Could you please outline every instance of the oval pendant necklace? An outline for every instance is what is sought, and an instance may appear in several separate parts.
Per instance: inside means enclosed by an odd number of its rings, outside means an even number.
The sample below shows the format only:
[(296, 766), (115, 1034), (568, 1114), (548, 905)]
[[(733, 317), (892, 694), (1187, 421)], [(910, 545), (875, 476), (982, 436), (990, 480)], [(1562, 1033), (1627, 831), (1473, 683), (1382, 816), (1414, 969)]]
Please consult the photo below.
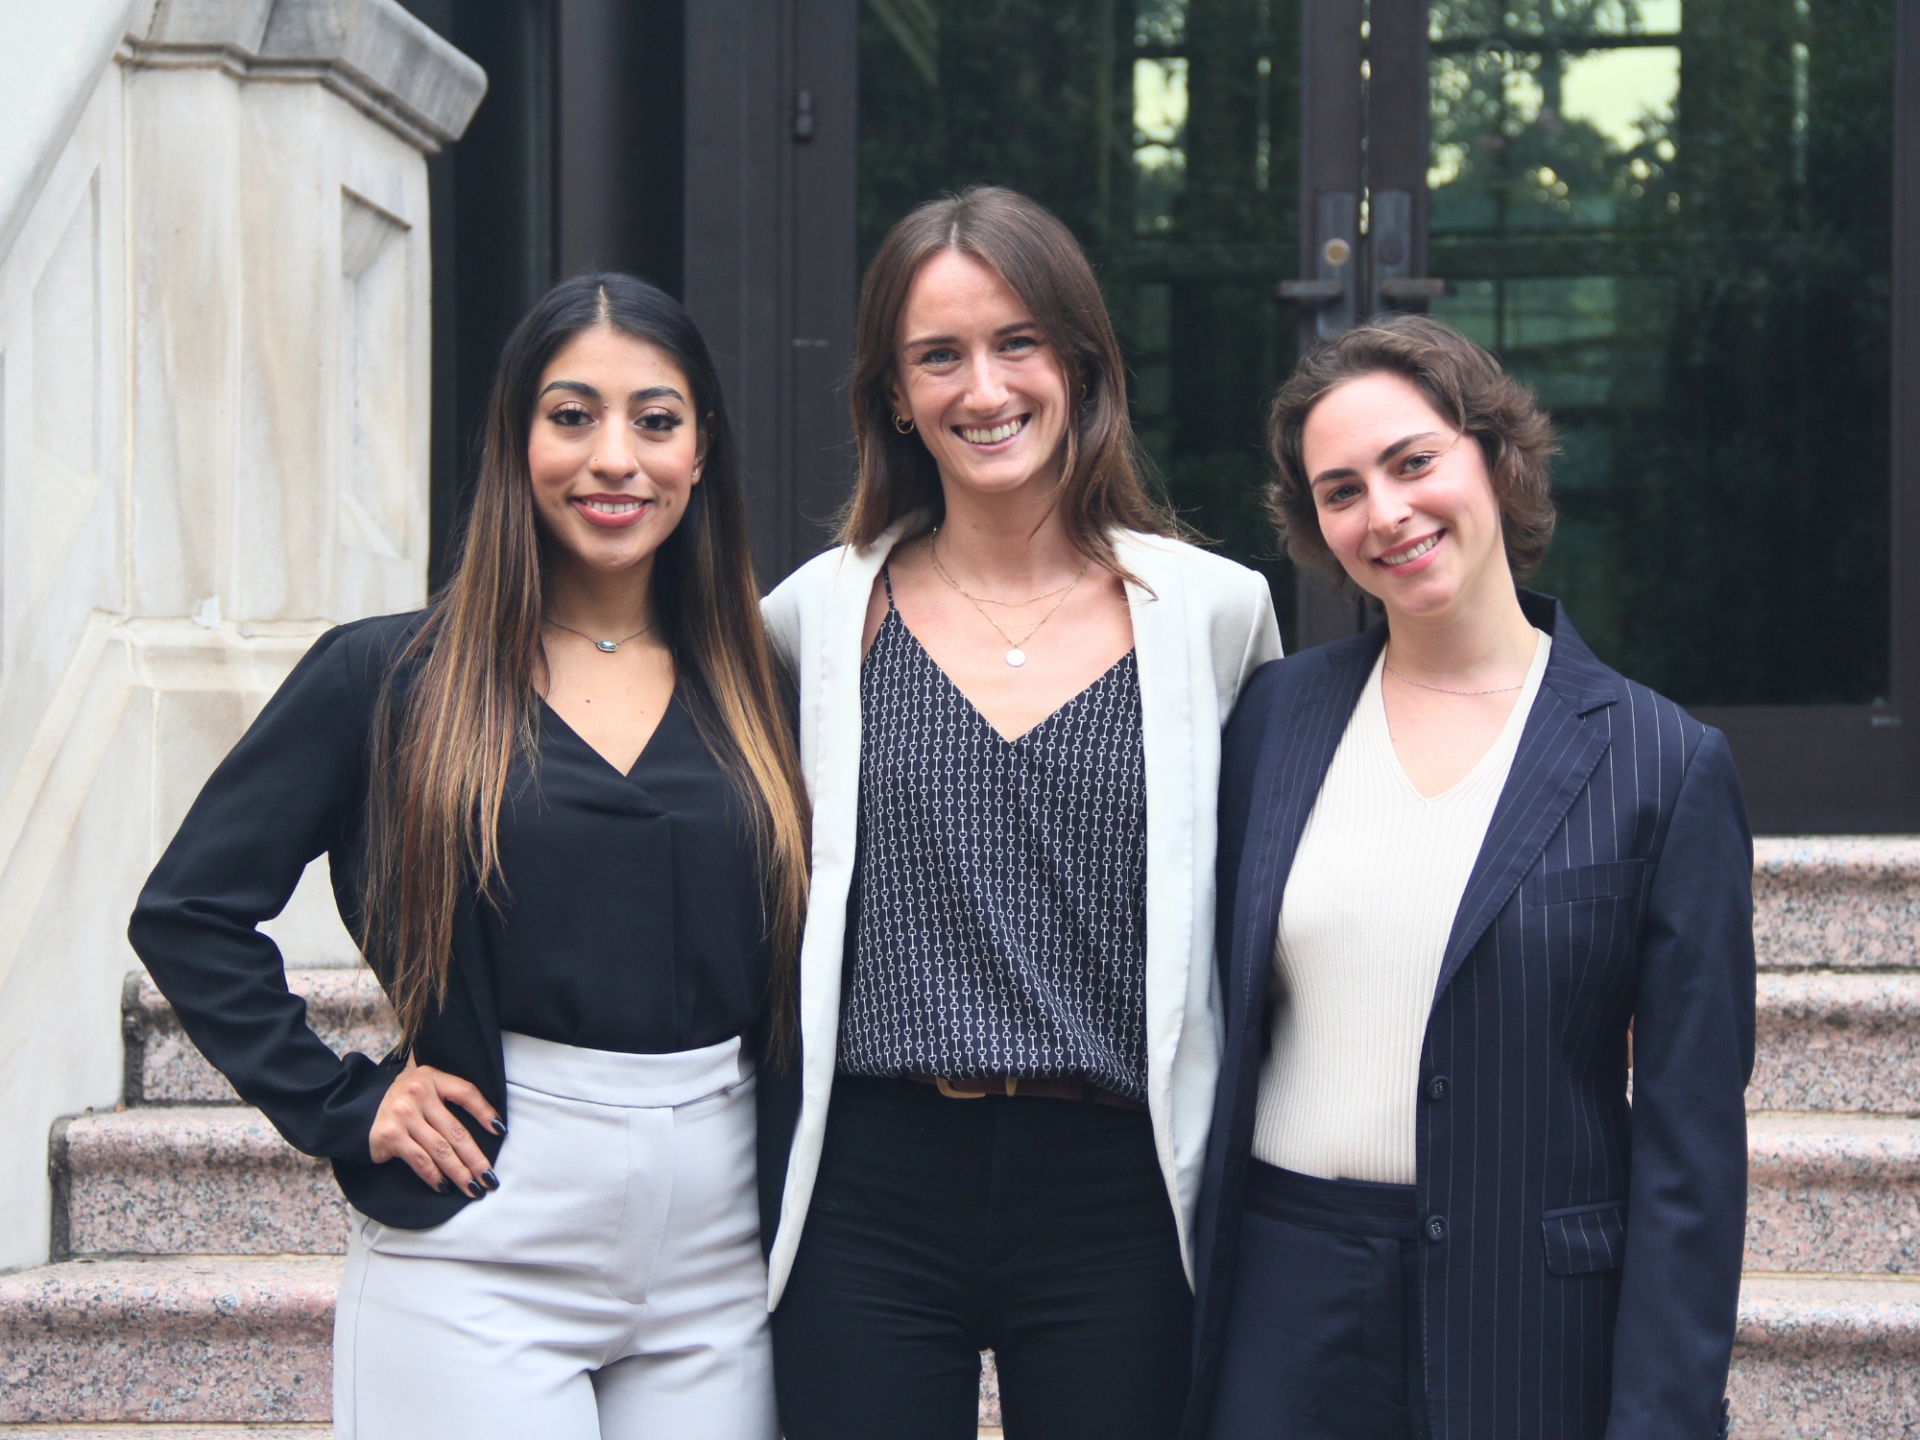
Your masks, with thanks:
[(601, 652), (607, 654), (615, 654), (620, 646), (652, 629), (652, 622), (630, 635), (617, 640), (597, 639), (562, 623), (548, 618), (543, 622), (588, 640)]
[[(962, 587), (941, 562), (937, 549), (938, 525), (929, 536), (929, 553), (935, 570), (952, 589), (966, 599), (1009, 646), (1004, 658), (1009, 667), (1023, 667), (1028, 658), (1023, 647), (1058, 611), (1083, 577), (1091, 561), (1084, 561), (1074, 579), (1058, 591), (1059, 599), (1033, 627), (1016, 642), (986, 610), (980, 597), (976, 597)], [(1046, 597), (1042, 595), (1025, 602), (987, 601), (996, 604), (1029, 604)]]

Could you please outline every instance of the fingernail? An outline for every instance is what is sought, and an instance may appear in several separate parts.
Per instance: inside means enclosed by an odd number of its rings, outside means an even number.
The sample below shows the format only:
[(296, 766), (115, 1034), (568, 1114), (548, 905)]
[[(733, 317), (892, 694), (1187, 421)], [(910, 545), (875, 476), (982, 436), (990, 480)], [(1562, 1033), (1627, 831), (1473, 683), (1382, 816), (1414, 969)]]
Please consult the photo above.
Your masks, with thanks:
[(489, 1122), (491, 1130), (498, 1136), (504, 1137), (507, 1133), (507, 1127), (501, 1119), (496, 1116)]
[(450, 1181), (443, 1177), (437, 1187), (437, 1192), (443, 1196), (449, 1196), (455, 1193), (454, 1187)]
[(469, 1181), (466, 1188), (471, 1196), (476, 1199), (483, 1198), (486, 1192), (477, 1181)]
[(500, 1186), (500, 1182), (495, 1172), (490, 1168), (483, 1171), (481, 1178), (490, 1189), (497, 1190)]

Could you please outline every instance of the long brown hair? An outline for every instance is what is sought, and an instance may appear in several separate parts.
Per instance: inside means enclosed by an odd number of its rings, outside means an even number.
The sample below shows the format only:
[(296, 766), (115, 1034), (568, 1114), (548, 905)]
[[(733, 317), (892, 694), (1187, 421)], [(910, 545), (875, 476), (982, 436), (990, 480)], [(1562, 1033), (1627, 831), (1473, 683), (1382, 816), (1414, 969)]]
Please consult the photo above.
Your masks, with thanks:
[(657, 629), (674, 660), (678, 695), (755, 818), (773, 958), (771, 993), (776, 1054), (791, 1044), (796, 994), (796, 958), (806, 902), (808, 823), (805, 794), (764, 631), (750, 557), (735, 441), (708, 348), (685, 310), (663, 291), (628, 275), (603, 274), (568, 279), (551, 290), (518, 325), (504, 347), (488, 406), (483, 453), (456, 571), (383, 685), (370, 754), (369, 839), (362, 945), (388, 989), (407, 1037), (444, 1003), (456, 910), (466, 885), (489, 897), (500, 884), (498, 822), (515, 755), (534, 763), (545, 557), (532, 497), (527, 450), (538, 382), (555, 353), (576, 335), (601, 325), (660, 348), (684, 374), (706, 442), (701, 483), (692, 489), (683, 519), (656, 553), (652, 585)]
[(892, 396), (901, 318), (915, 276), (932, 256), (947, 250), (975, 259), (997, 274), (1027, 308), (1057, 356), (1074, 406), (1066, 432), (1062, 478), (1053, 500), (1072, 542), (1082, 555), (1123, 575), (1109, 536), (1114, 527), (1162, 536), (1184, 533), (1170, 510), (1149, 494), (1141, 479), (1145, 466), (1129, 421), (1123, 361), (1097, 281), (1076, 238), (1046, 207), (1008, 188), (976, 186), (922, 205), (900, 220), (887, 235), (864, 276), (858, 303), (855, 368), (850, 389), (858, 475), (855, 493), (841, 518), (840, 542), (863, 549), (899, 518), (920, 509), (937, 518), (945, 511), (937, 464), (918, 435), (898, 433)]

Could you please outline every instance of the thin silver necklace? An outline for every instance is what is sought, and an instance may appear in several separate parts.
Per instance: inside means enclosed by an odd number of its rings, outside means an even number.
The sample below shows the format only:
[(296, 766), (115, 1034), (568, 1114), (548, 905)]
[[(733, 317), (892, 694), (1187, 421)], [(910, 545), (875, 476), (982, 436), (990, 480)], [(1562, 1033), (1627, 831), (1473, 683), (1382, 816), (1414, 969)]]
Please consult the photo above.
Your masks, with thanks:
[(983, 607), (981, 601), (962, 588), (941, 562), (937, 552), (937, 536), (940, 528), (936, 526), (929, 537), (929, 551), (935, 570), (948, 585), (965, 598), (1009, 646), (1004, 658), (1009, 667), (1022, 667), (1028, 658), (1023, 647), (1057, 612), (1086, 573), (1091, 560), (1084, 562), (1074, 579), (1058, 592), (1060, 597), (1041, 619), (1016, 642)]
[(584, 639), (588, 639), (599, 651), (609, 654), (616, 653), (620, 646), (646, 633), (653, 628), (653, 621), (632, 634), (619, 640), (597, 639), (585, 633), (550, 618), (545, 618), (544, 623), (574, 634)]
[(1410, 678), (1393, 669), (1390, 665), (1385, 665), (1383, 660), (1383, 666), (1387, 673), (1406, 684), (1436, 692), (1460, 696), (1480, 696), (1518, 691), (1524, 688), (1525, 681), (1514, 685), (1477, 690), (1463, 690), (1435, 685)]

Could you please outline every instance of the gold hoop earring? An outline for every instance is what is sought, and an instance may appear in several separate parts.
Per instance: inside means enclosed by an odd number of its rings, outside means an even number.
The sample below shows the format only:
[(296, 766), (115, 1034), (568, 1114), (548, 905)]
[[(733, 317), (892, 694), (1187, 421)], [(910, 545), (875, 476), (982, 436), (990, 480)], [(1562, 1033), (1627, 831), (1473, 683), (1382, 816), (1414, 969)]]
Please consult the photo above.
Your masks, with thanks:
[(896, 415), (892, 416), (895, 429), (901, 434), (905, 435), (913, 433), (916, 427), (915, 422), (912, 418)]

